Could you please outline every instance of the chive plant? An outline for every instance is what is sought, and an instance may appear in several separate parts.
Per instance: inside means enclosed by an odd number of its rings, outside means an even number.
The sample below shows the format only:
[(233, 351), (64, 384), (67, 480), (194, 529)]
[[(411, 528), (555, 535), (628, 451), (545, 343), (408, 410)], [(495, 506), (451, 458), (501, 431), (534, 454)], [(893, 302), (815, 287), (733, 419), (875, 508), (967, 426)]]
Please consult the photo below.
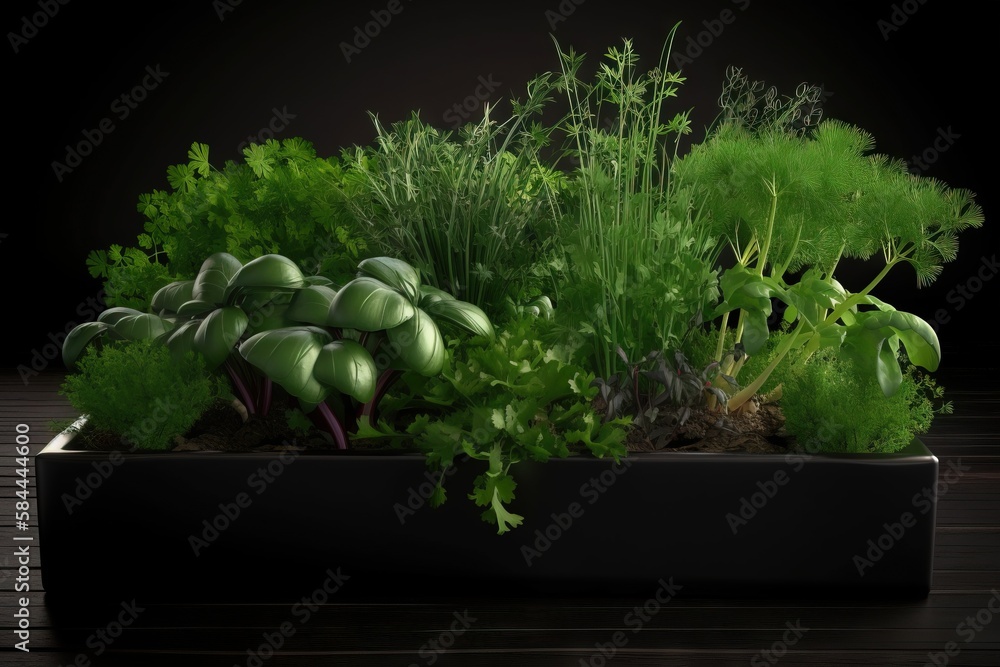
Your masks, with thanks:
[(456, 133), (440, 130), (421, 120), (417, 114), (387, 127), (372, 113), (377, 135), (374, 146), (343, 152), (350, 167), (345, 177), (346, 202), (373, 240), (374, 245), (386, 253), (406, 260), (420, 270), (427, 283), (476, 305), (494, 317), (504, 311), (507, 301), (525, 301), (539, 294), (537, 264), (546, 246), (552, 217), (544, 190), (562, 175), (541, 163), (540, 152), (547, 142), (548, 131), (531, 119), (543, 111), (552, 85), (545, 76), (530, 82), (525, 101), (512, 100), (512, 115), (499, 125), (491, 116), (493, 108), (487, 105), (481, 120), (464, 126)]

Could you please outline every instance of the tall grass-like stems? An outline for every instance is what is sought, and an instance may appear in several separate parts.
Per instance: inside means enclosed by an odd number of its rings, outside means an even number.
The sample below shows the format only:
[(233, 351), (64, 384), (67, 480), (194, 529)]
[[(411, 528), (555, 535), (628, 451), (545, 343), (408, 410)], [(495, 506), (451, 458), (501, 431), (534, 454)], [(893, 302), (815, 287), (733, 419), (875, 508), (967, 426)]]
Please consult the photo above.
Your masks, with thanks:
[[(562, 264), (568, 274), (560, 297), (595, 340), (595, 360), (603, 377), (609, 377), (619, 366), (619, 346), (631, 358), (638, 358), (656, 348), (663, 350), (678, 344), (690, 323), (714, 299), (715, 277), (712, 265), (719, 252), (706, 227), (691, 212), (688, 194), (673, 189), (669, 166), (676, 157), (679, 137), (689, 131), (688, 112), (678, 113), (665, 123), (661, 118), (665, 101), (674, 97), (684, 78), (665, 69), (677, 27), (673, 28), (664, 44), (658, 66), (644, 74), (637, 71), (638, 57), (629, 39), (621, 49), (610, 48), (590, 85), (577, 76), (583, 58), (559, 49), (562, 71), (560, 84), (570, 108), (563, 125), (567, 138), (566, 153), (580, 164), (573, 174), (571, 204), (561, 217), (566, 256)], [(615, 119), (608, 130), (601, 126), (610, 113)]]
[(414, 116), (387, 128), (372, 114), (377, 136), (374, 149), (357, 148), (352, 158), (348, 202), (382, 251), (400, 257), (423, 271), (426, 282), (480, 307), (495, 317), (508, 298), (518, 298), (539, 280), (534, 264), (540, 259), (552, 216), (542, 190), (546, 182), (559, 176), (555, 171), (544, 166), (538, 154), (548, 139), (544, 130), (528, 121), (543, 109), (550, 87), (544, 76), (531, 83), (525, 103), (514, 101), (512, 116), (500, 125), (491, 118), (492, 108), (487, 104), (481, 121), (467, 125), (457, 133), (438, 130)]

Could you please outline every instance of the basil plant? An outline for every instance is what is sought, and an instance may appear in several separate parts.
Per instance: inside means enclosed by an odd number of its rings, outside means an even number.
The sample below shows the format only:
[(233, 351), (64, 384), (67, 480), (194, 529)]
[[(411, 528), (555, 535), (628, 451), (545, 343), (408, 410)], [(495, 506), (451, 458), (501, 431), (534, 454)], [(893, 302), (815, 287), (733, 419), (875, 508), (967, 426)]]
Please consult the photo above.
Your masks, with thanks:
[(211, 370), (226, 373), (248, 414), (268, 414), (275, 383), (297, 400), (301, 408), (345, 450), (348, 430), (356, 426), (358, 418), (375, 418), (378, 404), (401, 374), (409, 370), (428, 377), (441, 373), (445, 359), (444, 339), (437, 322), (493, 339), (494, 328), (482, 309), (422, 283), (416, 270), (401, 260), (382, 256), (361, 261), (357, 278), (339, 288), (323, 277), (303, 275), (295, 263), (279, 254), (264, 255), (244, 265), (229, 253), (216, 253), (205, 260), (194, 280), (177, 281), (164, 286), (152, 297), (150, 313), (119, 307), (103, 311), (96, 321), (82, 324), (70, 331), (63, 345), (63, 360), (69, 370), (89, 344), (120, 340), (155, 338), (179, 355), (193, 352), (202, 356)]

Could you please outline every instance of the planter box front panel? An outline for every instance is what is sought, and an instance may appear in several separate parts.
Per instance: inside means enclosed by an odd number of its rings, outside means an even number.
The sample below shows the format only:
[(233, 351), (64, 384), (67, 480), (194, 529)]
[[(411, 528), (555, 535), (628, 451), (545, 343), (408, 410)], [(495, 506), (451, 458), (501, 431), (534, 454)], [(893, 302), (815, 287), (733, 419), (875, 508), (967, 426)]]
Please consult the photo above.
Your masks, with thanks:
[(779, 594), (812, 591), (927, 594), (932, 567), (937, 459), (918, 441), (902, 454), (869, 456), (801, 456), (668, 453), (633, 454), (621, 464), (585, 457), (515, 465), (516, 497), (509, 509), (525, 516), (524, 524), (500, 536), (466, 497), (483, 463), (463, 461), (447, 479), (448, 501), (437, 509), (425, 502), (431, 486), (423, 457), (417, 454), (304, 453), (299, 455), (202, 453), (126, 454), (112, 464), (107, 453), (69, 451), (70, 439), (61, 436), (36, 457), (45, 590), (124, 594), (131, 591), (209, 595), (251, 591), (294, 591), (314, 588), (330, 572), (347, 575), (344, 591), (397, 594), (460, 591), (490, 581), (513, 593), (649, 594), (661, 579), (682, 585), (684, 593)]

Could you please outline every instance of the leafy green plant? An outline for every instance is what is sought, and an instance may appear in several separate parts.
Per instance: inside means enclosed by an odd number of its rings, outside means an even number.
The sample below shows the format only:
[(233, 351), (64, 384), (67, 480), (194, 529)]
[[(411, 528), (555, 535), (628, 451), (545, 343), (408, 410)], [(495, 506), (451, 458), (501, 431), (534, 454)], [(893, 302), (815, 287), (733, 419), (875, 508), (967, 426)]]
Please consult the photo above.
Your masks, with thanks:
[(240, 355), (299, 399), (307, 413), (313, 410), (345, 449), (344, 423), (352, 430), (378, 420), (377, 408), (391, 386), (406, 370), (427, 378), (441, 373), (445, 362), (444, 339), (437, 322), (490, 339), (496, 334), (484, 311), (439, 289), (423, 285), (415, 268), (396, 258), (379, 257), (366, 259), (358, 265), (358, 277), (338, 289), (321, 285), (307, 286), (292, 298), (286, 317), (306, 325), (269, 330), (255, 334), (239, 345)]
[(553, 196), (554, 207), (559, 206), (561, 246), (549, 265), (558, 279), (557, 318), (568, 327), (591, 336), (597, 372), (606, 379), (625, 368), (616, 350), (623, 350), (627, 359), (638, 358), (651, 350), (669, 351), (681, 341), (690, 321), (710, 309), (718, 299), (717, 278), (713, 266), (720, 252), (708, 225), (692, 213), (690, 188), (679, 188), (670, 174), (680, 137), (690, 131), (688, 112), (678, 113), (663, 121), (664, 105), (675, 96), (684, 78), (665, 69), (676, 26), (665, 44), (659, 65), (641, 73), (631, 40), (607, 52), (592, 84), (583, 80), (579, 72), (585, 58), (573, 52), (559, 51), (562, 72), (557, 84), (569, 103), (569, 113), (557, 126), (565, 136), (563, 156), (579, 166), (572, 171), (567, 191)]
[(628, 415), (635, 428), (639, 428), (658, 450), (672, 442), (678, 428), (685, 424), (694, 410), (707, 407), (710, 397), (723, 402), (729, 397), (712, 383), (718, 372), (718, 362), (711, 362), (704, 368), (694, 368), (685, 355), (678, 351), (670, 358), (659, 350), (649, 353), (639, 361), (631, 362), (619, 347), (617, 352), (628, 368), (607, 379), (597, 378), (593, 381), (606, 405), (605, 422)]
[(184, 434), (223, 391), (224, 387), (206, 373), (203, 361), (193, 353), (175, 357), (166, 348), (148, 339), (113, 343), (100, 349), (93, 347), (77, 362), (78, 372), (68, 375), (59, 390), (79, 412), (87, 416), (88, 426), (98, 433), (111, 434), (138, 449), (160, 450), (170, 448), (174, 437)]
[[(497, 124), (488, 105), (482, 119), (451, 134), (413, 117), (386, 127), (374, 115), (376, 142), (324, 160), (301, 138), (248, 147), (244, 163), (212, 167), (205, 144), (193, 143), (187, 162), (168, 169), (171, 192), (154, 191), (139, 200), (146, 222), (137, 247), (91, 253), (91, 275), (106, 279), (110, 309), (66, 335), (62, 356), (72, 374), (65, 385), (98, 427), (126, 432), (150, 414), (148, 389), (191, 400), (172, 421), (143, 436), (144, 447), (162, 448), (193, 421), (206, 395), (226, 385), (254, 418), (278, 409), (288, 427), (301, 435), (318, 426), (343, 450), (352, 440), (414, 444), (440, 476), (430, 504), (445, 502), (444, 473), (466, 456), (484, 468), (467, 494), (501, 535), (523, 523), (516, 504), (516, 464), (579, 455), (621, 459), (632, 427), (662, 449), (703, 406), (738, 413), (763, 391), (782, 400), (790, 433), (810, 442), (831, 420), (840, 426), (827, 451), (895, 451), (927, 429), (942, 391), (920, 369), (935, 370), (941, 350), (934, 330), (917, 316), (898, 311), (872, 294), (894, 267), (909, 263), (924, 286), (956, 256), (958, 232), (983, 223), (972, 193), (909, 174), (902, 163), (874, 153), (873, 139), (860, 128), (822, 117), (821, 90), (804, 85), (788, 98), (732, 69), (719, 118), (704, 141), (681, 156), (680, 141), (691, 132), (689, 114), (664, 112), (686, 79), (667, 69), (675, 25), (655, 66), (643, 72), (630, 39), (606, 52), (592, 81), (583, 76), (584, 57), (555, 43), (561, 71), (536, 76), (506, 122)], [(883, 261), (871, 283), (852, 293), (834, 275), (844, 259), (870, 260), (880, 253)], [(570, 107), (565, 117), (545, 126), (538, 120), (558, 92)], [(721, 275), (716, 266), (727, 249), (734, 261)], [(555, 145), (555, 164), (542, 157)], [(778, 325), (773, 304), (785, 306)]]
[(227, 253), (216, 253), (204, 260), (195, 279), (173, 282), (156, 291), (151, 301), (154, 314), (123, 307), (115, 307), (102, 312), (96, 321), (79, 325), (68, 334), (63, 344), (63, 359), (68, 369), (73, 370), (78, 357), (88, 345), (107, 339), (118, 340), (156, 339), (180, 357), (193, 351), (202, 358), (208, 371), (222, 369), (229, 377), (236, 392), (250, 413), (268, 413), (271, 397), (271, 385), (269, 379), (259, 380), (234, 352), (236, 345), (250, 333), (282, 326), (288, 322), (283, 317), (293, 292), (310, 283), (293, 262), (280, 255), (265, 255), (244, 265)]
[[(549, 344), (542, 341), (552, 322), (531, 315), (511, 324), (491, 342), (478, 337), (455, 349), (453, 361), (446, 365), (442, 377), (430, 381), (421, 391), (425, 400), (448, 409), (422, 413), (412, 419), (405, 433), (427, 455), (430, 468), (445, 471), (464, 455), (485, 462), (488, 468), (476, 479), (469, 498), (484, 509), (482, 519), (495, 525), (501, 534), (520, 524), (523, 518), (509, 509), (515, 498), (516, 483), (511, 468), (525, 460), (544, 461), (583, 453), (618, 460), (626, 454), (624, 443), (629, 417), (602, 420), (591, 405), (599, 390), (592, 383), (594, 376), (577, 359), (579, 342)], [(432, 503), (441, 504), (446, 497), (441, 473)]]
[(345, 151), (344, 199), (371, 239), (371, 244), (385, 254), (405, 259), (419, 269), (429, 284), (476, 305), (495, 318), (501, 316), (508, 298), (518, 303), (540, 293), (541, 278), (536, 269), (550, 236), (552, 214), (544, 191), (563, 178), (560, 173), (542, 164), (539, 153), (547, 141), (547, 131), (531, 119), (541, 113), (551, 86), (545, 76), (531, 83), (526, 102), (513, 101), (512, 117), (500, 124), (491, 118), (488, 106), (481, 120), (454, 133), (437, 129), (422, 121), (418, 115), (386, 127), (372, 114), (377, 136), (374, 148), (358, 148), (352, 153)]
[[(964, 229), (981, 225), (984, 216), (969, 191), (949, 188), (935, 179), (909, 174), (903, 162), (873, 153), (873, 138), (861, 129), (838, 120), (824, 120), (813, 126), (791, 122), (803, 116), (795, 110), (816, 96), (806, 91), (774, 105), (767, 123), (744, 123), (738, 115), (724, 120), (707, 139), (674, 165), (678, 179), (698, 189), (698, 207), (716, 234), (727, 241), (736, 262), (720, 278), (723, 300), (709, 317), (720, 319), (716, 357), (724, 374), (736, 379), (748, 355), (758, 355), (768, 341), (773, 299), (784, 302), (789, 331), (768, 366), (744, 386), (735, 386), (720, 376), (716, 383), (730, 394), (728, 410), (743, 408), (784, 359), (802, 364), (821, 348), (832, 348), (857, 361), (856, 370), (879, 384), (887, 397), (899, 388), (903, 375), (896, 355), (902, 346), (912, 363), (930, 371), (937, 370), (941, 349), (934, 329), (919, 317), (898, 311), (872, 294), (892, 269), (906, 263), (914, 269), (919, 285), (928, 285), (957, 254), (957, 235)], [(834, 276), (842, 258), (868, 260), (880, 254), (882, 259), (877, 275), (857, 293), (849, 292)], [(727, 353), (724, 342), (736, 313), (735, 347)]]
[[(950, 403), (937, 408), (933, 403), (940, 398), (942, 389), (911, 365), (907, 364), (898, 390), (886, 398), (876, 384), (871, 382), (856, 367), (856, 362), (839, 358), (830, 350), (822, 350), (789, 374), (784, 383), (785, 391), (781, 402), (787, 431), (801, 442), (816, 442), (821, 452), (874, 453), (889, 453), (898, 451), (910, 443), (914, 436), (928, 431), (935, 412), (950, 411)], [(817, 438), (816, 433), (822, 433), (825, 437)]]
[(391, 384), (407, 369), (427, 377), (440, 373), (444, 360), (444, 342), (436, 321), (445, 322), (478, 335), (493, 337), (493, 326), (483, 311), (440, 290), (422, 285), (416, 269), (394, 258), (370, 258), (358, 264), (359, 276), (336, 290), (328, 280), (305, 276), (289, 258), (269, 253), (244, 265), (227, 253), (216, 253), (204, 261), (195, 280), (170, 282), (153, 296), (152, 305), (159, 313), (144, 313), (121, 307), (103, 312), (96, 322), (82, 324), (69, 333), (63, 345), (63, 359), (70, 370), (85, 347), (103, 339), (156, 339), (176, 354), (199, 353), (210, 371), (222, 369), (250, 414), (269, 413), (275, 383), (295, 399), (342, 448), (347, 448), (347, 430), (355, 428), (357, 417), (370, 418)]
[(188, 162), (170, 166), (166, 172), (171, 191), (157, 190), (141, 195), (137, 207), (145, 222), (135, 248), (113, 244), (109, 249), (90, 252), (87, 262), (91, 275), (105, 280), (106, 302), (110, 305), (145, 311), (151, 294), (171, 281), (193, 279), (205, 257), (224, 251), (243, 263), (266, 254), (282, 254), (312, 273), (340, 281), (351, 275), (358, 260), (368, 254), (365, 242), (352, 226), (352, 218), (347, 214), (338, 185), (343, 173), (337, 158), (318, 158), (312, 144), (298, 137), (251, 145), (243, 150), (244, 162), (227, 161), (219, 170), (209, 162), (209, 146), (195, 142), (188, 153)]

